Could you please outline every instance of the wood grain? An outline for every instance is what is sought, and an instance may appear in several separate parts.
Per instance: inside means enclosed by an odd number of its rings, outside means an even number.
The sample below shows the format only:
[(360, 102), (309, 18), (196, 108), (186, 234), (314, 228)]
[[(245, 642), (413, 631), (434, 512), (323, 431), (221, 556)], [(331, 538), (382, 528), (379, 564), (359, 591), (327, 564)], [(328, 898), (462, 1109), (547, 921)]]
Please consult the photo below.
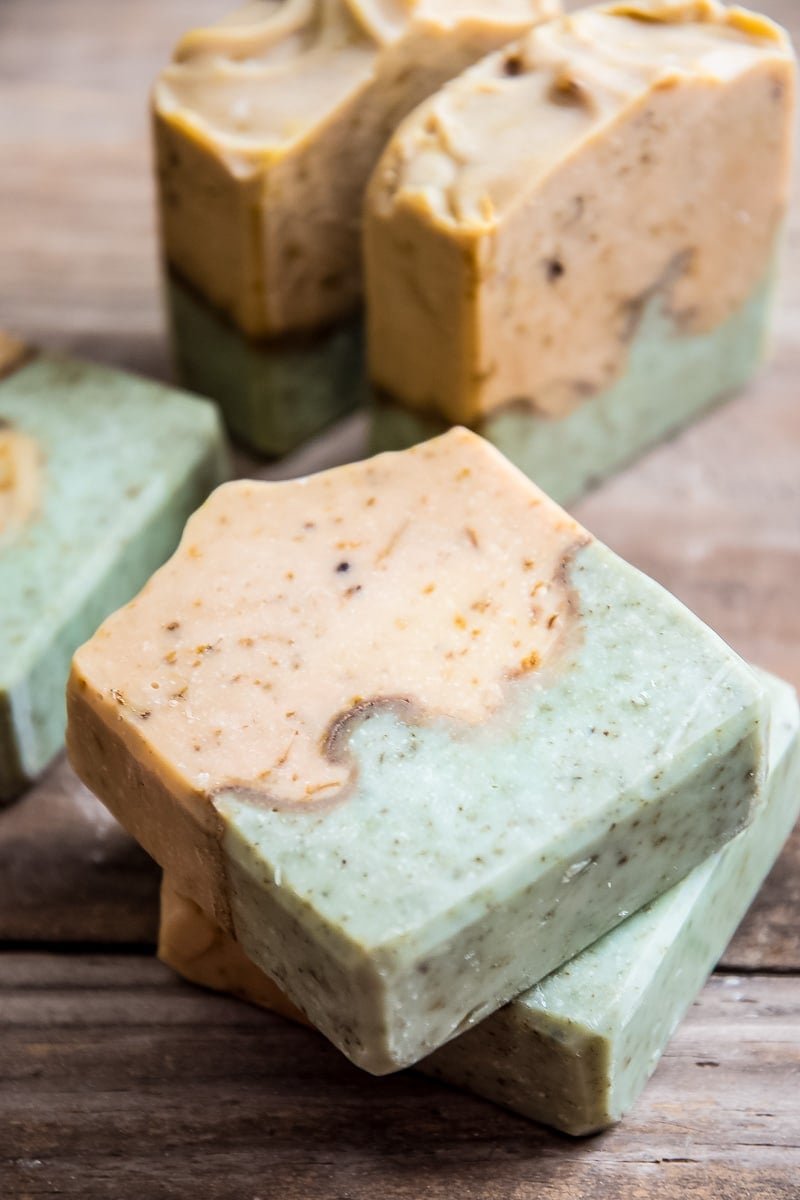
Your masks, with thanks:
[(800, 825), (798, 825), (774, 868), (722, 958), (721, 965), (726, 969), (737, 971), (773, 971), (800, 972)]
[(800, 1169), (797, 1076), (800, 1069), (800, 979), (717, 978), (706, 988), (679, 1031), (634, 1113), (617, 1128), (596, 1138), (576, 1143), (410, 1072), (379, 1080), (360, 1074), (317, 1035), (243, 1004), (180, 985), (166, 969), (148, 958), (16, 955), (4, 959), (0, 996), (0, 1066), (6, 1085), (0, 1092), (0, 1123), (6, 1196), (65, 1195), (89, 1200), (110, 1194), (228, 1197), (475, 1197), (511, 1196), (577, 1200), (601, 1197), (756, 1197), (760, 1200), (796, 1198)]
[(0, 812), (0, 941), (154, 943), (157, 935), (159, 872), (155, 864), (125, 832), (61, 759), (38, 785), (16, 803)]

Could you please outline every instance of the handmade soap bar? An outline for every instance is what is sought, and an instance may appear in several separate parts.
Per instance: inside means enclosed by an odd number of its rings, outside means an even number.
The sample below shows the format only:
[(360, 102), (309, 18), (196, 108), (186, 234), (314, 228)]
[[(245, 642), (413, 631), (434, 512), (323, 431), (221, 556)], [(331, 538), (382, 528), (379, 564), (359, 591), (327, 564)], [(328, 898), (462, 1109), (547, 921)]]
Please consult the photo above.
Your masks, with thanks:
[(556, 498), (568, 499), (745, 381), (762, 357), (768, 303), (789, 188), (795, 63), (787, 34), (765, 18), (709, 0), (639, 0), (586, 9), (544, 24), (463, 74), (415, 110), (393, 135), (373, 175), (366, 201), (365, 228), (369, 371), (378, 393), (373, 449), (396, 448), (437, 432), (444, 422), (472, 424)]
[[(42, 770), (63, 745), (65, 725), (64, 691), (72, 653), (110, 612), (129, 599), (175, 548), (187, 516), (227, 474), (226, 451), (218, 417), (210, 404), (114, 370), (45, 354), (36, 355), (19, 347), (13, 361), (4, 355), (10, 371), (0, 383), (0, 799), (9, 799)], [(0, 339), (0, 360), (13, 343)]]
[(418, 3), (371, 0), (303, 0), (286, 4), (255, 0), (211, 27), (186, 34), (156, 84), (153, 103), (163, 249), (171, 273), (168, 289), (178, 367), (186, 384), (219, 400), (234, 433), (265, 453), (283, 453), (357, 402), (363, 391), (360, 236), (362, 193), (390, 131), (415, 105), (473, 62), (559, 10), (558, 0), (428, 0)]
[(763, 691), (750, 669), (677, 601), (599, 544), (483, 440), (463, 429), (422, 446), (287, 483), (238, 482), (221, 488), (189, 522), (180, 549), (135, 601), (111, 618), (75, 657), (69, 690), (69, 750), (77, 772), (192, 898), (268, 969), (315, 1024), (353, 1059), (378, 1074), (411, 1063), (533, 983), (688, 872), (748, 822), (763, 767)]
[[(539, 984), (419, 1064), (421, 1071), (463, 1086), (534, 1119), (572, 1134), (588, 1134), (616, 1122), (632, 1107), (675, 1028), (736, 928), (794, 825), (800, 808), (800, 715), (793, 689), (772, 677), (763, 676), (772, 711), (769, 764), (764, 803), (751, 827), (663, 896), (634, 915)], [(166, 877), (162, 885), (159, 957), (194, 983), (229, 992), (300, 1021), (304, 1020), (272, 980), (249, 960), (238, 943), (217, 927), (196, 904), (179, 895)]]

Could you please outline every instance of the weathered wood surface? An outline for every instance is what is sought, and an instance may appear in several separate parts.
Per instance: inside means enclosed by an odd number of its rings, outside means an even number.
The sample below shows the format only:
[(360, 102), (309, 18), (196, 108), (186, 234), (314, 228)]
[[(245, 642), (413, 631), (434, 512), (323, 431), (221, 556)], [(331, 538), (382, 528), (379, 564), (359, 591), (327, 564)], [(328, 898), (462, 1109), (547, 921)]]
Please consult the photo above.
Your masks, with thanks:
[[(742, 976), (718, 975), (706, 987), (631, 1117), (607, 1135), (577, 1145), (414, 1074), (377, 1082), (356, 1072), (316, 1036), (239, 1004), (183, 986), (150, 957), (0, 952), (0, 1197), (139, 1195), (143, 1197), (429, 1198), (475, 1198), (771, 1200), (800, 1197), (800, 834), (798, 830), (722, 962)], [(230, 7), (226, 0), (143, 0), (127, 5), (98, 0), (1, 0), (0, 5), (0, 323), (32, 339), (163, 378), (169, 371), (158, 290), (146, 106), (148, 84), (180, 30)], [(621, 474), (577, 507), (578, 516), (614, 548), (670, 587), (747, 657), (800, 684), (800, 213), (793, 204), (773, 363), (749, 391)], [(15, 808), (0, 814), (0, 942), (141, 942), (155, 934), (155, 877), (152, 866), (99, 811), (62, 763)], [(304, 473), (363, 453), (364, 422), (357, 418), (266, 475)], [(761, 6), (800, 34), (798, 0), (762, 0)]]
[(123, 830), (100, 803), (79, 781), (62, 758), (39, 784), (15, 804), (0, 811), (0, 942), (154, 942), (156, 937), (159, 877), (157, 866)]
[(549, 1200), (705, 1196), (788, 1200), (797, 1196), (800, 1177), (800, 1126), (796, 1109), (800, 1064), (800, 979), (716, 977), (695, 1003), (633, 1114), (608, 1134), (576, 1143), (410, 1072), (378, 1081), (358, 1072), (319, 1037), (248, 1006), (181, 985), (154, 959), (12, 954), (0, 982), (0, 1124), (7, 1196), (135, 1194), (153, 1196), (378, 1196), (382, 1198), (528, 1196)]
[(539, 1200), (738, 1198), (796, 1200), (800, 1178), (800, 1118), (796, 1101), (800, 1060), (800, 979), (718, 977), (708, 986), (679, 1031), (634, 1113), (615, 1130), (577, 1143), (410, 1072), (380, 1081), (360, 1074), (318, 1036), (243, 1004), (180, 985), (152, 958), (9, 955), (0, 982), (0, 1068), (6, 1084), (0, 1091), (0, 1165), (7, 1198), (56, 1194), (88, 1200), (113, 1194), (171, 1197), (437, 1198), (535, 1197)]

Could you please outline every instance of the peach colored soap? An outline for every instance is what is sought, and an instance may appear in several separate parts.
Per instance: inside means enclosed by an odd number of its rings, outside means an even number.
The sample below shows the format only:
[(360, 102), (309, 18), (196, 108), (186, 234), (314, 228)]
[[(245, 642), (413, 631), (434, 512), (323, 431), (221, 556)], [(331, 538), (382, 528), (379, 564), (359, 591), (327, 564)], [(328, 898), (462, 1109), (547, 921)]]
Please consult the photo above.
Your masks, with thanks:
[(133, 602), (113, 616), (75, 656), (69, 694), (71, 759), (81, 776), (171, 875), (174, 886), (236, 937), (256, 964), (270, 971), (296, 1005), (355, 1061), (378, 1074), (412, 1063), (531, 984), (688, 872), (749, 822), (763, 767), (763, 692), (751, 670), (671, 596), (609, 552), (479, 437), (458, 429), (421, 447), (286, 483), (237, 482), (219, 489), (188, 523), (180, 549)]
[(218, 400), (233, 431), (262, 453), (283, 454), (355, 405), (364, 389), (360, 309), (362, 281), (360, 254), (362, 193), (390, 132), (415, 105), (480, 58), (561, 10), (558, 0), (298, 0), (250, 0), (211, 26), (186, 32), (154, 86), (153, 109), (160, 221), (177, 363), (186, 385)]
[(372, 177), (364, 212), (370, 375), (386, 401), (376, 410), (375, 448), (392, 448), (427, 437), (443, 421), (471, 424), (559, 500), (568, 500), (747, 381), (763, 359), (771, 289), (789, 195), (793, 141), (795, 62), (789, 36), (769, 19), (717, 0), (634, 0), (584, 8), (543, 24), (458, 77), (421, 105), (396, 129)]

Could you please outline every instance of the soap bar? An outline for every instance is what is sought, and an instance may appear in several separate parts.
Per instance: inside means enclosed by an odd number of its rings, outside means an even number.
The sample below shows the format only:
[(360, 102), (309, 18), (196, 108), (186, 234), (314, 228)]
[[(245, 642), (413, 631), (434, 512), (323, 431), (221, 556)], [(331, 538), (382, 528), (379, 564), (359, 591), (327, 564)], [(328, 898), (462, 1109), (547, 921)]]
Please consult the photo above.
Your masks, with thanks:
[[(368, 406), (369, 397), (364, 360), (363, 320), (360, 313), (315, 334), (266, 342), (244, 337), (229, 321), (222, 317), (172, 272), (166, 286), (175, 371), (183, 386), (217, 401), (232, 437), (261, 454), (273, 457), (286, 455), (350, 410)], [(408, 446), (421, 439), (415, 433)]]
[(155, 85), (153, 105), (162, 242), (168, 272), (167, 289), (177, 364), (184, 383), (219, 400), (233, 433), (264, 453), (282, 454), (359, 401), (366, 383), (362, 357), (360, 222), (363, 190), (385, 142), (397, 122), (440, 85), (485, 55), (559, 10), (558, 0), (428, 0), (421, 3), (388, 4), (373, 0), (320, 0), (278, 5), (270, 0), (255, 0), (210, 27), (185, 34)]
[[(673, 1032), (746, 911), (794, 825), (800, 809), (800, 715), (793, 689), (773, 677), (764, 675), (772, 719), (764, 806), (748, 829), (664, 895), (621, 923), (618, 927), (533, 988), (419, 1064), (422, 1071), (471, 1090), (538, 1121), (574, 1135), (594, 1133), (618, 1121), (633, 1106)], [(192, 982), (234, 994), (296, 1020), (304, 1020), (273, 981), (249, 960), (238, 943), (217, 927), (196, 904), (179, 895), (165, 877), (163, 884), (158, 957)]]
[[(128, 600), (175, 548), (187, 516), (227, 474), (227, 455), (218, 417), (210, 403), (110, 369), (44, 353), (37, 354), (20, 346), (0, 384), (0, 799), (10, 799), (41, 772), (63, 746), (65, 726), (64, 692), (72, 654), (109, 613)], [(0, 338), (0, 359), (16, 342)]]
[(464, 73), (418, 107), (396, 130), (374, 172), (365, 201), (365, 242), (369, 372), (377, 393), (373, 449), (400, 448), (458, 421), (478, 429), (552, 495), (564, 502), (747, 381), (763, 356), (769, 301), (789, 189), (795, 78), (794, 56), (786, 33), (765, 18), (710, 0), (639, 0), (585, 9), (546, 23)]
[(109, 619), (75, 657), (68, 691), (70, 756), (78, 774), (189, 896), (242, 944), (321, 1030), (352, 1059), (377, 1074), (411, 1064), (539, 979), (691, 870), (749, 822), (764, 763), (764, 692), (749, 667), (671, 596), (598, 543), (480, 437), (458, 428), (419, 447), (284, 483), (241, 481), (222, 487), (189, 522), (179, 550), (134, 602)]

